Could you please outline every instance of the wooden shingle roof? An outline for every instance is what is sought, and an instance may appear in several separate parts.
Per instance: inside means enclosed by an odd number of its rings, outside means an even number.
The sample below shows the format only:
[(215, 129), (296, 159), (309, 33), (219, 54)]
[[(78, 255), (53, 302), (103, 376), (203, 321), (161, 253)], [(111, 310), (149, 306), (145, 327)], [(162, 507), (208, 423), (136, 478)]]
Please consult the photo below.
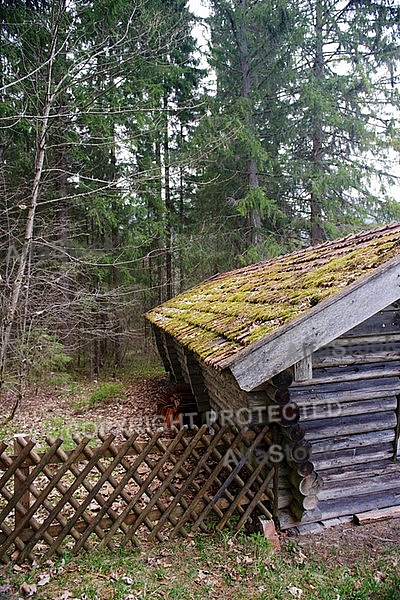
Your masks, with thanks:
[[(149, 312), (146, 316), (153, 324), (171, 335), (181, 344), (196, 354), (207, 363), (220, 368), (230, 367), (243, 389), (252, 389), (257, 386), (254, 378), (246, 383), (245, 371), (249, 366), (249, 356), (256, 351), (259, 361), (263, 358), (264, 368), (260, 365), (260, 380), (296, 362), (308, 348), (314, 351), (400, 297), (400, 223), (393, 223), (386, 226), (295, 252), (216, 276), (185, 292)], [(318, 317), (322, 324), (329, 311), (331, 315), (330, 331), (310, 336), (313, 321)], [(292, 335), (291, 347), (288, 346), (288, 334), (302, 323), (297, 337)], [(286, 334), (286, 346), (273, 344), (282, 334)], [(345, 315), (343, 311), (349, 303), (353, 305), (353, 314)], [(291, 354), (278, 360), (272, 358), (272, 353)], [(304, 330), (304, 322), (310, 323)], [(335, 327), (335, 310), (337, 322)]]

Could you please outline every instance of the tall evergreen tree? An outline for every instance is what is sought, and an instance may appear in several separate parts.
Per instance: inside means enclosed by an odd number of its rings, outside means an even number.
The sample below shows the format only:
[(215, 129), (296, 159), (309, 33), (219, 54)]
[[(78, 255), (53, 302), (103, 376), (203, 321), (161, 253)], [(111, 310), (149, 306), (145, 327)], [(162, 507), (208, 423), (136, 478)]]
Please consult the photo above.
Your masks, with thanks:
[[(308, 239), (315, 243), (346, 228), (360, 226), (367, 220), (379, 219), (385, 198), (373, 194), (373, 188), (385, 171), (384, 154), (390, 145), (395, 146), (397, 137), (394, 115), (398, 109), (398, 50), (399, 7), (393, 1), (339, 3), (329, 0), (248, 2), (240, 0), (210, 0), (211, 55), (210, 62), (215, 70), (217, 85), (211, 120), (221, 131), (218, 155), (214, 172), (209, 157), (206, 173), (210, 182), (209, 193), (214, 196), (217, 180), (222, 204), (228, 199), (250, 221), (257, 214), (257, 231), (264, 235), (277, 227), (283, 229), (286, 248), (294, 238)], [(251, 243), (260, 241), (250, 236)], [(203, 195), (209, 194), (206, 186)]]
[(398, 78), (398, 57), (396, 36), (399, 32), (400, 8), (390, 1), (337, 3), (332, 0), (308, 0), (295, 4), (300, 43), (296, 51), (296, 79), (288, 89), (291, 98), (292, 114), (288, 131), (287, 159), (289, 176), (292, 181), (293, 200), (300, 206), (309, 222), (310, 239), (315, 243), (333, 235), (344, 226), (363, 222), (378, 217), (380, 204), (385, 200), (373, 194), (374, 176), (377, 181), (382, 169), (382, 160), (392, 141), (399, 98), (396, 89)]
[(289, 35), (292, 17), (284, 1), (270, 0), (266, 2), (249, 2), (245, 0), (212, 0), (211, 5), (212, 13), (209, 20), (211, 31), (211, 52), (210, 63), (216, 74), (216, 94), (213, 104), (212, 128), (219, 130), (224, 138), (219, 142), (216, 138), (215, 167), (209, 160), (204, 179), (209, 178), (214, 193), (215, 187), (220, 186), (219, 201), (233, 208), (244, 220), (246, 232), (242, 250), (249, 261), (271, 251), (271, 243), (275, 246), (273, 233), (278, 223), (282, 224), (282, 207), (276, 187), (279, 158), (279, 139), (282, 135), (282, 123), (288, 109), (280, 99), (280, 93), (285, 79), (290, 78), (292, 55)]

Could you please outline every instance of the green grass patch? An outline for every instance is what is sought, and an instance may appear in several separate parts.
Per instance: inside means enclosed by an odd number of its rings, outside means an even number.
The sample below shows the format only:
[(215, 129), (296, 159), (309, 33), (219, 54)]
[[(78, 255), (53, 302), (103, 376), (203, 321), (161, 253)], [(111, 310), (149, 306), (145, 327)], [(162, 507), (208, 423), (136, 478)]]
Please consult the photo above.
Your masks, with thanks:
[(100, 402), (104, 402), (123, 397), (124, 393), (122, 383), (112, 381), (108, 381), (99, 384), (98, 388), (92, 392), (88, 399), (90, 405), (96, 404)]
[[(68, 420), (61, 416), (48, 417), (43, 422), (45, 435), (52, 438), (62, 438), (63, 440), (62, 448), (66, 450), (73, 449), (77, 446), (73, 440), (73, 436), (76, 435), (81, 438), (95, 436), (98, 429), (98, 427), (96, 423), (89, 421), (79, 421), (79, 422)], [(96, 438), (93, 438), (93, 444), (96, 444)]]
[(4, 422), (0, 427), (0, 441), (4, 441), (4, 442), (8, 443), (12, 442), (13, 439), (15, 434), (18, 433), (16, 427), (12, 421), (7, 421), (9, 422)]
[(58, 387), (60, 386), (64, 386), (69, 383), (73, 381), (74, 377), (72, 373), (66, 372), (54, 372), (50, 374), (48, 381), (48, 383), (52, 386)]
[(100, 403), (108, 402), (120, 398), (124, 398), (123, 383), (112, 381), (107, 381), (99, 384), (96, 389), (91, 392), (87, 387), (86, 389), (82, 386), (76, 386), (75, 390), (71, 390), (70, 397), (72, 397), (71, 402), (71, 407), (78, 412), (82, 412)]
[(249, 600), (290, 600), (298, 596), (303, 600), (398, 600), (400, 593), (399, 557), (397, 549), (388, 546), (369, 554), (366, 546), (364, 559), (352, 558), (353, 539), (343, 553), (348, 564), (342, 564), (335, 553), (331, 552), (329, 541), (322, 547), (317, 544), (314, 552), (308, 548), (306, 557), (297, 541), (284, 542), (282, 552), (274, 554), (268, 541), (258, 534), (248, 536), (233, 534), (229, 531), (210, 535), (200, 535), (182, 540), (151, 545), (144, 550), (131, 549), (99, 552), (93, 551), (74, 558), (69, 554), (58, 560), (51, 567), (47, 564), (40, 568), (16, 571), (11, 567), (3, 567), (3, 578), (0, 584), (7, 582), (17, 591), (23, 582), (36, 583), (43, 577), (43, 571), (50, 571), (50, 583), (37, 587), (36, 600), (48, 600), (60, 597), (67, 590), (73, 597), (103, 600), (122, 600), (126, 598), (154, 598), (200, 600), (207, 598)]

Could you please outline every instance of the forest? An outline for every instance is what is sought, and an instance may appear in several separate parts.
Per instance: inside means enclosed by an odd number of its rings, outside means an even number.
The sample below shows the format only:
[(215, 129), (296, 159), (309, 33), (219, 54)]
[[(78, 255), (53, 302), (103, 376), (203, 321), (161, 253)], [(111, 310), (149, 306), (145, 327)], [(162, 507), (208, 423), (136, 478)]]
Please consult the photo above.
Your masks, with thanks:
[(5, 0), (1, 3), (0, 124), (0, 316), (1, 320), (0, 387), (17, 386), (41, 373), (74, 366), (96, 376), (104, 368), (118, 369), (134, 352), (146, 350), (153, 342), (143, 317), (147, 310), (216, 273), (399, 218), (397, 195), (399, 154), (400, 5), (397, 0), (203, 0), (208, 16), (202, 18), (190, 10), (187, 0)]

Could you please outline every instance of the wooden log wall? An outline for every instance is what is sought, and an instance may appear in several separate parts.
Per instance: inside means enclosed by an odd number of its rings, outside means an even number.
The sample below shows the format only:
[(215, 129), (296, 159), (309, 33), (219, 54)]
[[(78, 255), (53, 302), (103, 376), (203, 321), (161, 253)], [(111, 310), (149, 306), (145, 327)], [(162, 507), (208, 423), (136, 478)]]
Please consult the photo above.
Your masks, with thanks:
[(182, 365), (178, 357), (177, 350), (179, 347), (173, 337), (156, 326), (153, 326), (157, 347), (167, 373), (168, 371), (172, 380), (177, 383), (188, 383), (185, 378), (182, 368)]
[(249, 415), (251, 412), (249, 402), (249, 395), (240, 389), (232, 375), (228, 372), (220, 372), (213, 368), (201, 362), (201, 368), (210, 398), (211, 407), (217, 412), (224, 415), (227, 419), (231, 412), (235, 419), (235, 414), (239, 412), (238, 419), (239, 421), (249, 420)]
[(305, 511), (300, 520), (296, 514), (283, 513), (280, 524), (284, 528), (306, 523), (351, 516), (357, 512), (400, 505), (400, 463), (397, 459), (398, 449), (400, 378), (400, 303), (395, 303), (312, 355), (312, 379), (293, 383), (290, 389), (290, 397), (300, 409), (299, 423), (307, 441), (312, 444), (312, 454), (310, 460), (323, 481), (323, 486), (317, 493), (318, 502), (315, 508)]

